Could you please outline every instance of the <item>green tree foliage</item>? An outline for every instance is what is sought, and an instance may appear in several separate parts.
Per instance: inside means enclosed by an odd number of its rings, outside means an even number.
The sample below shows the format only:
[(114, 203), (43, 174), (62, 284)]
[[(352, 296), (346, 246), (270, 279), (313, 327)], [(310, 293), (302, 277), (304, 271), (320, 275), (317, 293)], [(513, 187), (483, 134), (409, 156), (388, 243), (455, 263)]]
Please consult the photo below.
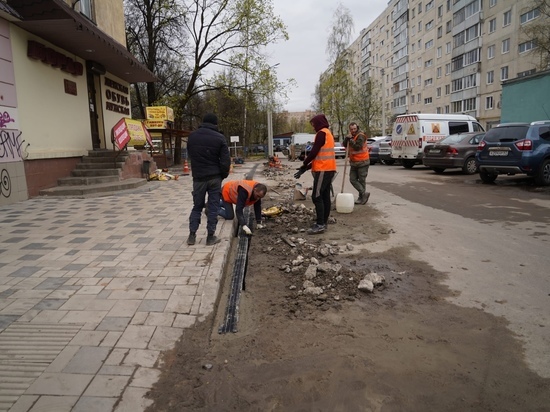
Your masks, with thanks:
[(537, 55), (539, 58), (538, 68), (541, 70), (550, 69), (550, 0), (535, 0), (530, 3), (530, 7), (524, 11), (527, 11), (531, 10), (536, 11), (537, 9), (540, 14), (537, 18), (524, 24), (522, 27), (522, 31), (527, 40), (533, 40), (537, 47), (531, 51), (531, 53)]
[(366, 132), (368, 136), (378, 135), (376, 134), (385, 135), (384, 131), (378, 129), (374, 129), (372, 125), (374, 124), (376, 120), (381, 118), (382, 106), (381, 90), (379, 84), (371, 78), (368, 78), (365, 83), (356, 89), (353, 94), (352, 114), (355, 120), (360, 126), (362, 130)]

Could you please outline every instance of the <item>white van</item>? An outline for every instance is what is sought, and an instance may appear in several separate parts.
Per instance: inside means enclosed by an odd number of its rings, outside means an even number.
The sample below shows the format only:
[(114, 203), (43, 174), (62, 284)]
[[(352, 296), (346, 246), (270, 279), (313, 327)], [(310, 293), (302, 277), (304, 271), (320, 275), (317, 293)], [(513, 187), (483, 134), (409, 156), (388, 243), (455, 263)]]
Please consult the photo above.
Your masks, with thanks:
[(485, 131), (473, 116), (458, 114), (430, 114), (418, 113), (420, 114), (402, 115), (397, 117), (393, 128), (391, 148), (391, 155), (392, 159), (401, 161), (402, 165), (406, 168), (411, 168), (416, 164), (421, 164), (424, 147), (428, 144), (432, 144), (452, 134)]

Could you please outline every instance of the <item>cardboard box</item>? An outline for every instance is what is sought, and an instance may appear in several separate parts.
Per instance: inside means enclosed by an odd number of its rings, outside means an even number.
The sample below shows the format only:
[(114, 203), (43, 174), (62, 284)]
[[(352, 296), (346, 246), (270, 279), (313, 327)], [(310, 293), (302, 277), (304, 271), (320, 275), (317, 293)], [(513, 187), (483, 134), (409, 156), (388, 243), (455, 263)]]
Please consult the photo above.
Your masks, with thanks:
[(174, 121), (174, 116), (173, 109), (169, 107), (165, 106), (151, 106), (146, 108), (146, 116), (147, 120), (164, 120), (172, 122)]

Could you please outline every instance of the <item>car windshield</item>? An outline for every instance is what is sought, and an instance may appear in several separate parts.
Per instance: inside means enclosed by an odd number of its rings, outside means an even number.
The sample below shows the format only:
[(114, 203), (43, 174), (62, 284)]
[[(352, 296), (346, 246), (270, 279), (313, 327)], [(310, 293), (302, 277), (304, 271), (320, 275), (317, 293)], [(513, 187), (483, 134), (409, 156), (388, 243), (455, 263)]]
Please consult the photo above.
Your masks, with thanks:
[(453, 134), (455, 135), (451, 135), (443, 139), (438, 143), (442, 144), (455, 144), (461, 142), (463, 138), (464, 140), (464, 135), (458, 134)]
[(488, 142), (511, 142), (524, 139), (526, 136), (529, 129), (529, 125), (519, 125), (515, 126), (496, 127), (488, 131), (485, 135), (484, 140)]

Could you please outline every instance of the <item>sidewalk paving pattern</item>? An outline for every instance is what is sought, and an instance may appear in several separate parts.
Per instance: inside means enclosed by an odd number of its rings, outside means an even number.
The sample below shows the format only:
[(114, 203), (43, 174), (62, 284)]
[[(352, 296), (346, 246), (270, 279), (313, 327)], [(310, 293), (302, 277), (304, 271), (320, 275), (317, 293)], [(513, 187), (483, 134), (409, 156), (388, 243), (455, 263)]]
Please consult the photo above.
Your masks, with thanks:
[[(192, 181), (189, 175), (176, 180), (162, 182), (156, 190), (85, 199), (67, 198), (36, 198), (0, 208), (0, 411), (33, 412), (48, 410), (62, 411), (141, 411), (151, 402), (143, 396), (160, 377), (159, 358), (161, 351), (172, 348), (185, 329), (212, 312), (218, 294), (221, 276), (230, 244), (233, 222), (219, 220), (217, 232), (222, 242), (214, 246), (206, 246), (206, 224), (204, 217), (194, 246), (187, 246), (188, 218), (192, 205)], [(246, 166), (229, 178), (240, 179), (247, 170)]]

